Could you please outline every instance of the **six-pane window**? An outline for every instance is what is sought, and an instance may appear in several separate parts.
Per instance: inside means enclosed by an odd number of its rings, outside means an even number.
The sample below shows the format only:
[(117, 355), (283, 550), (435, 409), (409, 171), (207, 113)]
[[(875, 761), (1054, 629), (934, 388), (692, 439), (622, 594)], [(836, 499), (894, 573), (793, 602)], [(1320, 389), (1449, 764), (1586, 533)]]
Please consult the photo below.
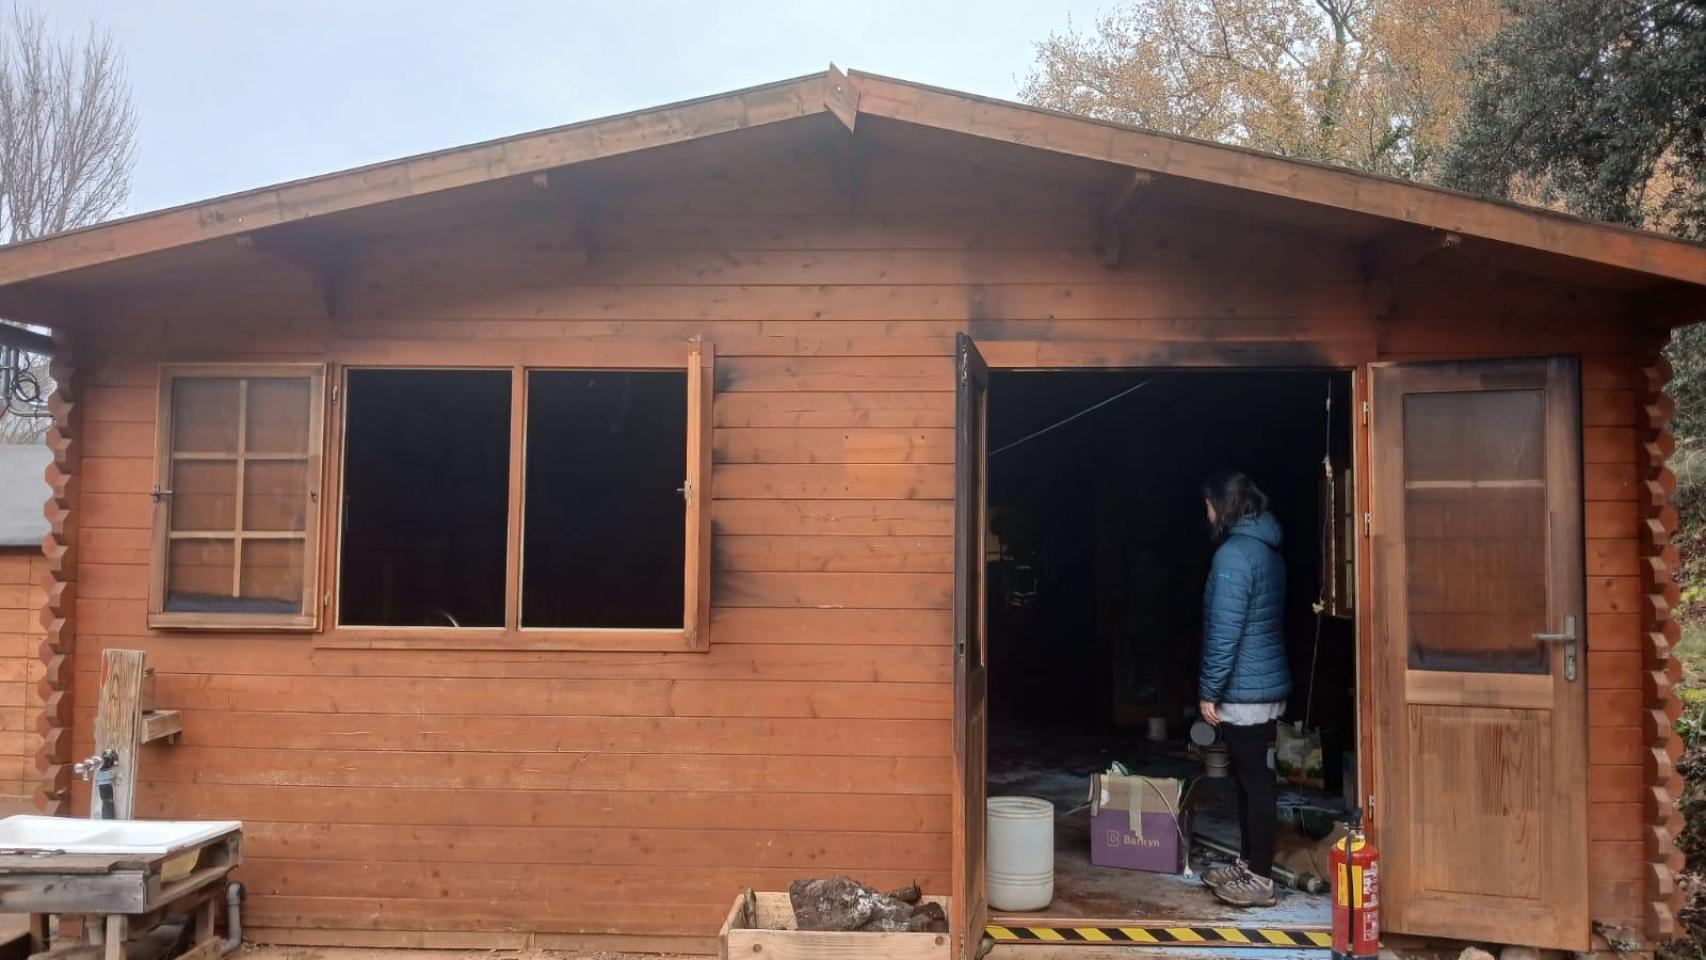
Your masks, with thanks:
[(155, 487), (156, 514), (150, 621), (154, 626), (214, 626), (233, 623), (249, 626), (298, 627), (314, 624), (313, 558), (318, 525), (323, 372), (311, 366), (176, 366), (163, 369)]

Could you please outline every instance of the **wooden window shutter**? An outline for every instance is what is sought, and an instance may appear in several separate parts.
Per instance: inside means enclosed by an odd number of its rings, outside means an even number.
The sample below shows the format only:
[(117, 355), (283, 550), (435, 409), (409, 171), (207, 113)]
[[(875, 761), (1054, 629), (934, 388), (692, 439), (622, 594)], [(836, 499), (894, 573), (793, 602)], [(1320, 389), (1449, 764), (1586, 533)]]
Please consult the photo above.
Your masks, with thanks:
[(688, 415), (685, 496), (687, 501), (685, 543), (685, 628), (689, 646), (695, 649), (706, 649), (709, 644), (711, 579), (711, 491), (714, 388), (714, 350), (709, 342), (696, 339), (689, 353), (687, 372)]
[(149, 626), (165, 628), (311, 629), (319, 623), (318, 585), (325, 367), (311, 364), (190, 364), (162, 366), (159, 384), (149, 586)]

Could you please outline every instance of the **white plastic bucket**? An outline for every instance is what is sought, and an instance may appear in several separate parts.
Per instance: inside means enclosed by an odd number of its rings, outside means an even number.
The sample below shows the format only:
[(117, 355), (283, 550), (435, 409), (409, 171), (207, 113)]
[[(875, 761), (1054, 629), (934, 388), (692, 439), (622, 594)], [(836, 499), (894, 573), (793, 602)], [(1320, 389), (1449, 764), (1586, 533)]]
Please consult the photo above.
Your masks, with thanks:
[(1029, 797), (992, 797), (987, 799), (987, 889), (989, 906), (1001, 911), (1026, 911), (1043, 909), (1052, 901), (1054, 886), (1054, 805), (1048, 801)]

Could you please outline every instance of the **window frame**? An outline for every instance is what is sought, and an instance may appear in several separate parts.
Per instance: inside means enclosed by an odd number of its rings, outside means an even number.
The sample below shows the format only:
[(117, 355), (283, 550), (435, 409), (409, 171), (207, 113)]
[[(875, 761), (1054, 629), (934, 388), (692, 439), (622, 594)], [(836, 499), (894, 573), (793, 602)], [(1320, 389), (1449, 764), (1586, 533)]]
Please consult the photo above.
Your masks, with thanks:
[[(712, 412), (714, 393), (714, 350), (709, 342), (697, 338), (681, 341), (603, 339), (582, 341), (566, 339), (545, 342), (522, 340), (467, 344), (471, 349), (453, 352), (442, 343), (387, 344), (347, 350), (339, 358), (330, 450), (333, 503), (342, 504), (346, 456), (347, 384), (352, 370), (508, 370), (511, 376), (509, 475), (503, 627), (385, 626), (342, 623), (342, 509), (324, 511), (324, 582), (329, 584), (330, 616), (315, 645), (335, 649), (540, 650), (627, 652), (702, 652), (708, 649), (710, 617)], [(683, 625), (659, 628), (527, 627), (521, 625), (523, 545), (526, 520), (525, 462), (529, 373), (558, 370), (643, 371), (682, 371), (686, 374), (687, 420), (684, 478), (689, 492), (684, 512)]]
[[(157, 385), (149, 575), (147, 626), (154, 629), (188, 630), (231, 629), (266, 631), (312, 631), (320, 626), (320, 546), (322, 533), (325, 456), (324, 448), (327, 365), (314, 363), (218, 363), (166, 363), (159, 366)], [(176, 420), (173, 405), (176, 383), (184, 379), (238, 379), (245, 383), (260, 379), (307, 379), (309, 387), (308, 436), (305, 453), (306, 497), (303, 537), (302, 604), (299, 613), (216, 611), (166, 611), (173, 500), (171, 493), (174, 461), (173, 442)], [(234, 570), (241, 570), (242, 519), (239, 512), (232, 533), (237, 551)], [(248, 460), (240, 449), (232, 453), (241, 477)], [(246, 409), (240, 403), (237, 414), (240, 436)]]

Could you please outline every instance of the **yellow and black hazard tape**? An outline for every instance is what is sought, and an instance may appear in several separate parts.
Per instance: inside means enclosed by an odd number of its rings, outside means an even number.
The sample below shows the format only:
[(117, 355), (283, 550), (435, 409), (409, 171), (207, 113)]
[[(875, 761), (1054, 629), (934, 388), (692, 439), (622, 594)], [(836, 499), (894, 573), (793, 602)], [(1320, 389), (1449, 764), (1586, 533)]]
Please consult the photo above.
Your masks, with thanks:
[(1206, 927), (1074, 927), (1061, 925), (1039, 926), (992, 925), (987, 926), (987, 935), (997, 943), (1037, 942), (1042, 943), (1210, 945), (1228, 946), (1329, 948), (1332, 942), (1330, 932), (1322, 930), (1290, 930), (1259, 928)]

